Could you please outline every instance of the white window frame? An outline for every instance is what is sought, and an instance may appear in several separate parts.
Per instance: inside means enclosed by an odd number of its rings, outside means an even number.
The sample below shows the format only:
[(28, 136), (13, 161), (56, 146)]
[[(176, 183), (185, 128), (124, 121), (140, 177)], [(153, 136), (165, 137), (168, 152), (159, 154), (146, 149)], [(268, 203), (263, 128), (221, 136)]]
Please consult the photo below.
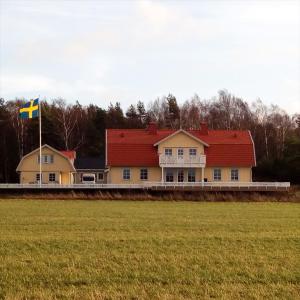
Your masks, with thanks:
[(196, 182), (196, 173), (195, 169), (189, 169), (188, 172), (188, 182)]
[[(166, 173), (165, 178), (166, 182), (174, 182), (174, 174), (173, 170), (167, 170)], [(167, 180), (170, 179), (171, 179), (172, 177), (172, 180)]]
[[(184, 182), (184, 170), (178, 170), (177, 173), (177, 182)], [(179, 179), (180, 177), (180, 181)]]
[[(54, 155), (50, 154), (42, 154), (42, 164), (50, 164), (54, 163)], [(40, 155), (38, 155), (38, 164), (40, 164)]]
[[(56, 180), (56, 174), (54, 173), (49, 173), (48, 178), (50, 183), (51, 182), (55, 182)], [(54, 174), (54, 179), (53, 177)]]
[(131, 178), (131, 169), (129, 168), (124, 168), (122, 172), (122, 176), (123, 180), (130, 180)]
[(165, 148), (165, 156), (172, 156), (172, 148)]
[(177, 156), (179, 157), (183, 157), (184, 155), (184, 149), (182, 148), (178, 148), (177, 151)]
[[(214, 168), (213, 171), (213, 181), (221, 181), (222, 179), (222, 172), (221, 168)], [(220, 174), (220, 176), (217, 176), (216, 173), (217, 171), (221, 171), (219, 172)]]
[(148, 180), (148, 169), (146, 168), (141, 168), (140, 171), (140, 180)]
[(194, 157), (197, 155), (197, 149), (195, 148), (190, 148), (189, 151), (189, 156)]
[[(40, 173), (36, 173), (36, 181), (39, 182), (40, 180)], [(42, 179), (43, 177), (43, 173), (41, 177)]]
[(238, 168), (235, 168), (231, 169), (231, 181), (239, 181), (239, 170)]

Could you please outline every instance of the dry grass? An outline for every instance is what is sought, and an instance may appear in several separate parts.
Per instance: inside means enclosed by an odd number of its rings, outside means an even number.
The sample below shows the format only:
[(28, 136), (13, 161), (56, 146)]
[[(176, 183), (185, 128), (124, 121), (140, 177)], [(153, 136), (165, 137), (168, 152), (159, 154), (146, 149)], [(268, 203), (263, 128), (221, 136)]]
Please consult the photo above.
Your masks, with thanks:
[(23, 193), (17, 191), (14, 193), (4, 194), (0, 195), (1, 199), (14, 199), (59, 200), (77, 199), (82, 200), (131, 200), (142, 201), (146, 200), (157, 201), (194, 201), (217, 202), (296, 202), (300, 203), (300, 189), (297, 185), (291, 188), (289, 192), (200, 192), (182, 192), (178, 191), (174, 192), (136, 191), (109, 191), (105, 190), (91, 191), (79, 191), (45, 192), (46, 191), (41, 192), (37, 190), (33, 192), (28, 191)]

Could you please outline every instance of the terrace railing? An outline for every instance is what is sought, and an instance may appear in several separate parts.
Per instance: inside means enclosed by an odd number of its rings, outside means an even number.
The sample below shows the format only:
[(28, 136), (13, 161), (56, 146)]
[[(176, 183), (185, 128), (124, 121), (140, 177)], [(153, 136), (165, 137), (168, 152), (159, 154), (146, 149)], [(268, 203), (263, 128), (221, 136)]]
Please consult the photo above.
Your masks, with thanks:
[(170, 155), (160, 154), (159, 157), (159, 163), (161, 167), (205, 167), (206, 163), (206, 155), (200, 155), (182, 156)]
[(41, 186), (38, 184), (0, 184), (0, 190), (13, 189), (44, 189), (48, 190), (55, 189), (148, 189), (155, 188), (153, 189), (162, 188), (166, 189), (173, 188), (171, 189), (198, 188), (202, 188), (214, 190), (230, 188), (235, 189), (258, 189), (262, 190), (275, 189), (289, 189), (291, 183), (287, 182), (144, 182), (141, 184), (70, 184), (66, 185), (58, 184), (42, 184)]

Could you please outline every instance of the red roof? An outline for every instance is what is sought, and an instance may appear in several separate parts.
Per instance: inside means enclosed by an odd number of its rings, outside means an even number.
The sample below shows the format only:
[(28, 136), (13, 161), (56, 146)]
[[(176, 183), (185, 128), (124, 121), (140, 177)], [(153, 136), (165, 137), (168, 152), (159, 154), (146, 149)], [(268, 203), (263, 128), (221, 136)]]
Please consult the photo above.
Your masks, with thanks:
[(70, 150), (61, 150), (60, 152), (65, 156), (72, 160), (74, 160), (76, 157), (76, 151)]
[[(157, 149), (154, 144), (176, 132), (176, 130), (157, 130), (156, 134), (150, 134), (146, 129), (107, 129), (107, 166), (143, 166), (148, 167), (155, 166), (159, 166), (159, 161)], [(249, 131), (229, 130), (208, 130), (207, 134), (203, 134), (201, 130), (188, 130), (186, 131), (209, 145), (209, 147), (205, 147), (206, 160), (206, 166), (224, 166), (249, 167), (255, 165), (255, 160), (254, 147), (251, 136)]]

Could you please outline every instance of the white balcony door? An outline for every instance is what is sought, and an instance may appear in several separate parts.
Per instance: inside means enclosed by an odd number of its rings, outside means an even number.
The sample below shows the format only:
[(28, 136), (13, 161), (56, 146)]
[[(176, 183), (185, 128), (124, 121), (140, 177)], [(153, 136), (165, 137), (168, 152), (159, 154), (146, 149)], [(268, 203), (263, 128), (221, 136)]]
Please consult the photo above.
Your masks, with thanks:
[(179, 164), (182, 163), (184, 163), (184, 149), (182, 148), (178, 148), (177, 151), (177, 160)]

